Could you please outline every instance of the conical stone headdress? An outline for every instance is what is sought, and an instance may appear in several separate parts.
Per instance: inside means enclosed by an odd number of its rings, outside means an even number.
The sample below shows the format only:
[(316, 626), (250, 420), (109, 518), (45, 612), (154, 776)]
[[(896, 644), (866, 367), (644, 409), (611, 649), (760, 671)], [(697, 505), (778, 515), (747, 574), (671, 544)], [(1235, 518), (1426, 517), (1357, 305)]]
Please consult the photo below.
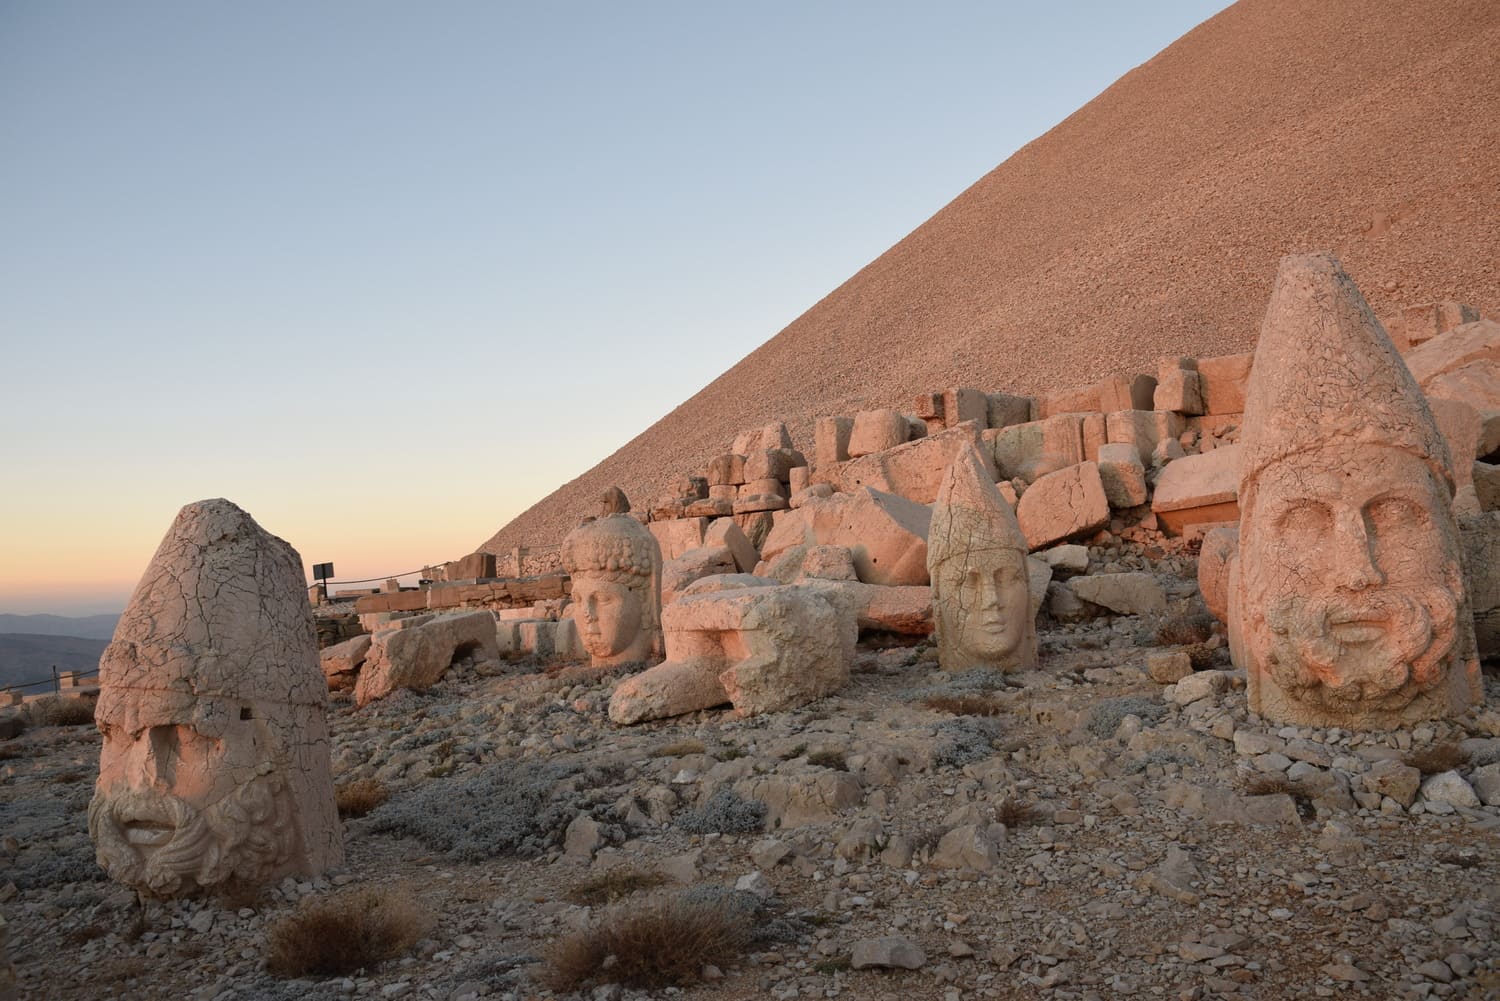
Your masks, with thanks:
[(216, 699), (234, 702), (267, 702), (322, 707), (327, 703), (327, 685), (318, 664), (316, 636), (300, 557), (288, 543), (264, 530), (248, 513), (226, 499), (211, 499), (182, 507), (140, 580), (100, 662), (100, 686), (105, 692), (146, 691), (181, 700)]
[(971, 444), (960, 451), (945, 472), (933, 509), (928, 539), (928, 561), (929, 571), (951, 558), (972, 558), (982, 553), (999, 550), (1013, 550), (1025, 556), (1028, 548), (1014, 513), (987, 472), (975, 447)]
[(1383, 445), (1403, 450), (1425, 461), (1452, 495), (1454, 483), (1450, 454), (1423, 394), (1359, 290), (1330, 252), (1284, 256), (1262, 327), (1247, 391), (1242, 438), (1244, 449), (1241, 477), (1241, 498), (1267, 465), (1332, 442)]

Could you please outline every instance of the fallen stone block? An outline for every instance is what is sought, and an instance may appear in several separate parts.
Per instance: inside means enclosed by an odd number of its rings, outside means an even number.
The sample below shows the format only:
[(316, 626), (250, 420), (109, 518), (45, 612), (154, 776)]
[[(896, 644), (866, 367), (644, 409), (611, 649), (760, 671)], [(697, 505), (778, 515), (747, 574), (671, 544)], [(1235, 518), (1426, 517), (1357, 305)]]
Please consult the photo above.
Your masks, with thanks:
[(989, 399), (983, 391), (970, 388), (951, 388), (944, 391), (942, 395), (944, 429), (956, 427), (964, 422), (973, 421), (981, 430), (988, 427), (989, 413)]
[(1029, 548), (1035, 550), (1077, 537), (1090, 535), (1109, 524), (1110, 511), (1097, 464), (1093, 462), (1084, 462), (1043, 476), (1031, 485), (1021, 497), (1017, 510), (1017, 517)]
[(373, 639), (370, 635), (362, 635), (323, 649), (320, 653), (320, 665), (330, 690), (343, 690), (353, 687), (356, 675), (366, 658)]
[(746, 458), (742, 455), (726, 453), (711, 460), (706, 470), (706, 479), (710, 487), (730, 485), (736, 486), (746, 482), (745, 467)]
[(656, 539), (661, 549), (663, 560), (675, 559), (689, 550), (698, 548), (703, 545), (708, 519), (700, 517), (649, 522), (646, 526)]
[(455, 658), (473, 650), (491, 660), (499, 657), (494, 616), (487, 611), (441, 615), (413, 628), (390, 629), (374, 634), (355, 687), (355, 703), (361, 707), (400, 688), (424, 689), (439, 681)]
[(1104, 412), (1128, 410), (1154, 410), (1154, 398), (1158, 380), (1150, 375), (1136, 374), (1132, 375), (1115, 375), (1101, 381), (1096, 387), (1098, 405), (1091, 409)]
[(1036, 400), (1031, 397), (1003, 393), (988, 394), (988, 419), (985, 425), (992, 430), (1030, 422), (1036, 409)]
[(751, 572), (760, 559), (760, 554), (740, 527), (730, 518), (718, 518), (708, 524), (704, 534), (704, 546), (725, 546), (731, 554), (737, 571), (743, 573)]
[(1228, 414), (1244, 412), (1245, 394), (1254, 355), (1250, 353), (1204, 358), (1199, 358), (1197, 363), (1204, 405), (1204, 412), (1208, 414)]
[(661, 572), (661, 600), (664, 607), (674, 602), (689, 585), (706, 576), (737, 572), (738, 568), (730, 549), (725, 545), (702, 547), (690, 550), (675, 559), (663, 561)]
[(1175, 412), (1185, 415), (1193, 416), (1202, 415), (1205, 410), (1201, 379), (1194, 359), (1170, 357), (1161, 360), (1152, 407), (1132, 408)]
[(1097, 412), (1101, 410), (1097, 384), (1058, 391), (1041, 396), (1038, 401), (1038, 420), (1064, 413)]
[[(888, 493), (896, 494), (921, 504), (931, 504), (936, 498), (943, 473), (956, 455), (966, 444), (980, 445), (980, 430), (976, 424), (965, 423), (951, 429), (877, 453), (853, 459), (839, 468), (837, 474), (839, 488), (846, 493), (866, 486)], [(993, 457), (989, 450), (981, 450), (984, 455), (993, 475)]]
[(1165, 466), (1158, 477), (1152, 503), (1152, 510), (1163, 530), (1169, 534), (1181, 535), (1187, 526), (1204, 523), (1239, 521), (1237, 497), (1240, 475), (1241, 445), (1222, 445), (1209, 452), (1176, 460)]
[(1131, 410), (1114, 412), (1106, 414), (1106, 437), (1108, 443), (1122, 443), (1134, 445), (1143, 464), (1150, 464), (1160, 444), (1169, 440), (1176, 441), (1186, 428), (1186, 419), (1179, 414), (1165, 411)]
[(850, 459), (848, 449), (854, 422), (852, 418), (841, 416), (820, 418), (815, 425), (815, 446), (814, 457), (816, 466), (820, 469), (825, 469)]
[(1122, 572), (1076, 577), (1070, 581), (1073, 592), (1079, 598), (1108, 609), (1117, 614), (1134, 615), (1165, 610), (1166, 606), (1165, 592), (1152, 574), (1140, 572)]
[(1046, 419), (987, 431), (982, 434), (985, 450), (993, 455), (998, 476), (1005, 479), (1019, 478), (1028, 483), (1045, 474), (1087, 460), (1084, 438), (1085, 415), (1076, 413), (1053, 415)]
[(852, 459), (888, 450), (908, 441), (909, 427), (904, 415), (893, 409), (877, 409), (857, 412), (848, 444), (848, 455)]
[(1106, 496), (1111, 507), (1117, 509), (1128, 509), (1144, 504), (1148, 499), (1145, 470), (1135, 446), (1123, 443), (1104, 444), (1098, 451), (1099, 472)]

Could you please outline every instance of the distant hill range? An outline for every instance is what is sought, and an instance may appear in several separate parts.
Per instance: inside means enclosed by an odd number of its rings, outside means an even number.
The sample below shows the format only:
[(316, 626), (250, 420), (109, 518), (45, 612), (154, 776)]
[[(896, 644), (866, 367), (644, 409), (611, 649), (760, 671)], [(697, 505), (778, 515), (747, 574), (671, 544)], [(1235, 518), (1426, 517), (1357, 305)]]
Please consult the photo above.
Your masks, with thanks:
[[(32, 615), (0, 614), (0, 687), (50, 679), (54, 665), (59, 671), (94, 671), (120, 616), (115, 614), (74, 617), (42, 614)], [(46, 690), (38, 688), (28, 690), (28, 695)]]
[[(92, 671), (96, 669), (101, 655), (108, 644), (107, 639), (21, 633), (0, 633), (0, 687), (50, 679), (53, 666), (60, 671)], [(46, 690), (38, 687), (35, 692)]]
[(1212, 356), (1253, 349), (1280, 257), (1290, 252), (1333, 249), (1380, 316), (1402, 307), (1451, 298), (1499, 316), (1500, 179), (1500, 4), (1493, 0), (1242, 0), (1185, 35), (999, 166), (755, 351), (610, 457), (534, 505), (482, 545), (489, 552), (553, 544), (595, 508), (600, 491), (618, 484), (638, 509), (647, 509), (678, 475), (698, 472), (742, 430), (784, 419), (798, 447), (811, 457), (814, 419), (874, 407), (911, 408), (916, 393), (961, 386), (1031, 395), (1091, 384), (1113, 374), (1156, 373), (1160, 356)]
[(38, 636), (78, 637), (109, 640), (112, 636), (120, 615), (110, 614), (74, 617), (44, 614), (26, 615), (0, 614), (0, 634), (21, 633)]

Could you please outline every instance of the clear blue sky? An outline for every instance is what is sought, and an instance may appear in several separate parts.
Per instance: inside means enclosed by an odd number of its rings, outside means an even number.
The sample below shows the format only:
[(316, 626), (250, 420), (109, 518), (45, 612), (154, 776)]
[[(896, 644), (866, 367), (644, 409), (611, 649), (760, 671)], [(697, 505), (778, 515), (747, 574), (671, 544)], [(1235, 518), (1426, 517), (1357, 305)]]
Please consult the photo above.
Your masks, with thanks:
[(1020, 147), (1224, 5), (1216, 0), (1120, 3), (799, 2), (713, 3), (62, 2), (0, 2), (0, 466), (0, 612), (118, 610), (180, 504), (227, 495), (314, 561), (334, 560), (343, 579), (395, 572), (462, 555), (531, 503), (603, 458), (768, 338)]

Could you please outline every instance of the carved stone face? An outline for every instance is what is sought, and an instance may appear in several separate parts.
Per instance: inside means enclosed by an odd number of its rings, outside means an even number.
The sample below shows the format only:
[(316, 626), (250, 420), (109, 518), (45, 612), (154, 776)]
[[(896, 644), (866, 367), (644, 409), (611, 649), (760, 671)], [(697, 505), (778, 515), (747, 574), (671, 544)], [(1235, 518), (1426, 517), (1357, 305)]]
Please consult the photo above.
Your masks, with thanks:
[(627, 583), (614, 574), (580, 574), (574, 580), (572, 594), (575, 610), (575, 618), (584, 647), (596, 663), (644, 660), (649, 653), (653, 637), (643, 626), (644, 603), (649, 599), (643, 592), (648, 582), (646, 578), (638, 578), (638, 586)]
[(194, 705), (145, 693), (104, 693), (97, 716), (104, 740), (99, 780), (88, 816), (99, 860), (114, 879), (158, 895), (179, 895), (234, 880), (262, 884), (286, 867), (301, 846), (297, 801), (288, 783), (287, 737), (284, 705), (280, 722), (269, 720), (254, 707), (205, 698)]
[(939, 642), (947, 655), (942, 659), (945, 668), (982, 664), (1009, 666), (1024, 654), (1030, 632), (1030, 597), (1024, 556), (1016, 550), (999, 549), (975, 554), (972, 562), (950, 558), (933, 568), (932, 585), (934, 608), (938, 621)]
[(1309, 710), (1361, 715), (1398, 712), (1425, 691), (1444, 681), (1455, 648), (1463, 582), (1444, 493), (1425, 462), (1403, 450), (1367, 443), (1343, 449), (1321, 449), (1271, 465), (1258, 478), (1244, 508), (1241, 552), (1247, 637), (1253, 657), (1286, 699)]

